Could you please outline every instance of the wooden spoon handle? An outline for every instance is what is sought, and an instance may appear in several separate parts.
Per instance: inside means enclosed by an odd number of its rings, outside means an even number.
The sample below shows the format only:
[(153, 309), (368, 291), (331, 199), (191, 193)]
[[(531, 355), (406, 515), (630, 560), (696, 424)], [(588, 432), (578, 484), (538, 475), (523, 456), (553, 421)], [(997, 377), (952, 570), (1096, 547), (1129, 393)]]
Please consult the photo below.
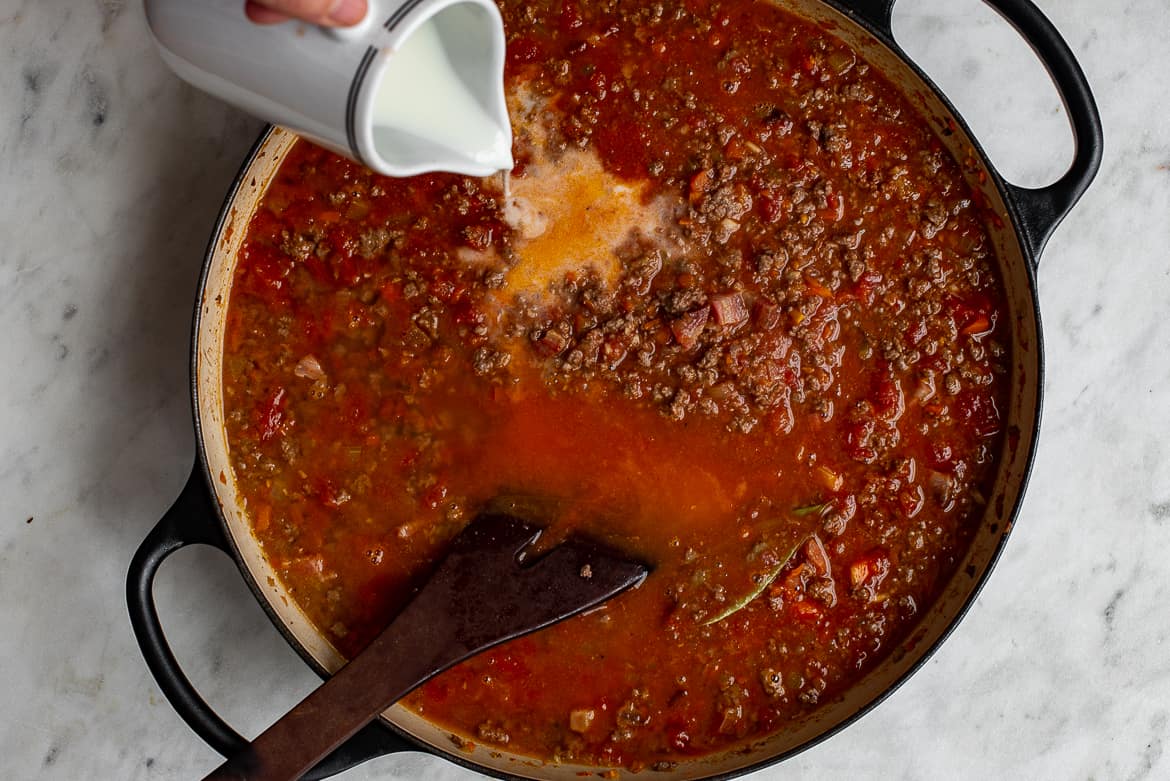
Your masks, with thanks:
[(427, 632), (404, 614), (368, 648), (261, 734), (246, 749), (230, 758), (208, 776), (206, 781), (286, 781), (298, 778), (380, 713), (438, 672), (452, 665), (467, 654), (466, 649)]
[(456, 538), (441, 565), (401, 613), (364, 651), (242, 750), (206, 777), (205, 781), (291, 781), (298, 778), (382, 711), (436, 674), (481, 651), (582, 612), (643, 581), (648, 568), (597, 546), (569, 540), (531, 564), (522, 563), (525, 549), (539, 536), (539, 530), (505, 514), (480, 515)]

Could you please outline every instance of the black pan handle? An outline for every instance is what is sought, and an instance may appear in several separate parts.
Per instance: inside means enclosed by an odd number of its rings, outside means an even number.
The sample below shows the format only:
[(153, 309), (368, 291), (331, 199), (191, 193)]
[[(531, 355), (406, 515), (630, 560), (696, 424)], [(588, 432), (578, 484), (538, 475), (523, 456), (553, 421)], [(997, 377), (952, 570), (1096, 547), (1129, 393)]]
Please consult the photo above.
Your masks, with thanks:
[[(208, 545), (230, 554), (231, 549), (221, 527), (201, 471), (197, 463), (180, 496), (147, 536), (135, 554), (129, 568), (127, 583), (127, 599), (131, 625), (148, 667), (163, 693), (179, 715), (201, 738), (223, 756), (232, 756), (248, 745), (248, 741), (227, 724), (203, 699), (184, 674), (165, 637), (153, 597), (153, 586), (156, 573), (164, 560), (180, 548), (195, 544)], [(379, 723), (371, 723), (315, 766), (303, 779), (310, 781), (327, 778), (368, 760), (391, 753), (417, 748)]]
[[(1102, 122), (1089, 84), (1073, 52), (1053, 25), (1031, 0), (983, 0), (1011, 24), (1031, 47), (1047, 70), (1064, 104), (1073, 131), (1075, 154), (1070, 168), (1053, 184), (1039, 188), (1026, 188), (1004, 182), (1005, 195), (1017, 217), (1025, 248), (1032, 263), (1036, 263), (1051, 234), (1077, 202), (1097, 174), (1102, 161), (1104, 142)], [(851, 14), (888, 44), (894, 46), (891, 18), (895, 0), (836, 0)]]

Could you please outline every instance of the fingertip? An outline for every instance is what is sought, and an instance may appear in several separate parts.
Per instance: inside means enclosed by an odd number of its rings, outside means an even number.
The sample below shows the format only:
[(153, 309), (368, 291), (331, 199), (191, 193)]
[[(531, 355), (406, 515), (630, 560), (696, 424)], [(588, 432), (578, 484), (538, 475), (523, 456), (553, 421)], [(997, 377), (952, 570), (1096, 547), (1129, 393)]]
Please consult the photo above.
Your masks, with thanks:
[(269, 25), (287, 21), (290, 17), (287, 15), (264, 6), (252, 0), (247, 1), (245, 7), (245, 14), (248, 19), (254, 23), (264, 25)]
[(360, 23), (367, 14), (367, 0), (338, 0), (328, 17), (329, 22), (341, 26), (351, 26)]

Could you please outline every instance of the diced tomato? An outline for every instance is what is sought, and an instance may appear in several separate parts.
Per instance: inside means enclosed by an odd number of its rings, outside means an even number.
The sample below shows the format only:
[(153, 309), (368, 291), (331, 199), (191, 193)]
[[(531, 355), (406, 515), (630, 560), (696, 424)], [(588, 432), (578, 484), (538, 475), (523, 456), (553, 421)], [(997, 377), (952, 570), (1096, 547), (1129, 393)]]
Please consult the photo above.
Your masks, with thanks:
[(509, 62), (515, 65), (532, 63), (540, 60), (543, 56), (542, 48), (532, 37), (522, 36), (512, 41), (507, 48), (507, 54)]
[(628, 178), (645, 176), (652, 146), (648, 141), (649, 125), (639, 117), (620, 120), (596, 127), (593, 133), (594, 140), (605, 151), (603, 157), (607, 167), (619, 176)]
[(347, 492), (338, 486), (330, 478), (319, 478), (311, 482), (309, 493), (325, 506), (332, 509), (339, 507), (346, 503), (350, 498)]
[(266, 397), (257, 410), (257, 417), (259, 436), (262, 442), (270, 441), (280, 432), (283, 421), (286, 398), (286, 390), (281, 387)]
[(782, 215), (784, 203), (780, 197), (768, 194), (759, 197), (756, 202), (761, 218), (768, 223), (774, 223), (778, 221)]
[(245, 290), (261, 297), (266, 297), (275, 292), (282, 292), (285, 285), (286, 278), (291, 268), (291, 263), (282, 255), (263, 245), (255, 245), (250, 243), (245, 245), (241, 255), (241, 267), (244, 271), (243, 278)]
[(963, 334), (973, 336), (983, 336), (992, 331), (997, 318), (994, 305), (986, 295), (980, 293), (976, 293), (962, 300), (951, 297), (945, 304), (957, 329)]
[(936, 440), (930, 441), (929, 448), (929, 463), (933, 468), (938, 469), (949, 470), (954, 464), (954, 451), (951, 445), (944, 440)]
[(906, 330), (905, 337), (907, 344), (911, 346), (916, 346), (924, 340), (928, 333), (927, 325), (925, 320), (921, 318), (917, 320)]
[(567, 34), (581, 27), (583, 22), (580, 10), (577, 4), (574, 0), (564, 0), (561, 5), (561, 9), (559, 19), (559, 27), (562, 34)]
[(818, 536), (815, 535), (806, 542), (804, 549), (804, 555), (819, 576), (829, 575), (830, 567), (828, 556)]
[(879, 272), (870, 270), (864, 272), (854, 288), (855, 296), (868, 306), (872, 306), (875, 299), (878, 287), (884, 279)]
[(590, 92), (599, 100), (604, 99), (607, 94), (608, 80), (605, 74), (600, 71), (596, 71), (589, 77), (588, 81)]
[(903, 513), (906, 518), (913, 518), (920, 512), (925, 502), (924, 492), (920, 486), (916, 486), (903, 491), (898, 496), (899, 504)]
[(805, 73), (811, 76), (816, 74), (819, 69), (818, 60), (811, 54), (806, 54), (801, 60), (800, 64)]
[(895, 421), (900, 418), (904, 411), (905, 403), (900, 381), (887, 371), (881, 371), (873, 376), (871, 383), (870, 399), (879, 415), (888, 420)]
[(989, 437), (995, 435), (1001, 430), (1002, 424), (1000, 414), (993, 399), (972, 391), (965, 391), (959, 395), (956, 406), (956, 410), (961, 420), (970, 424), (976, 433), (981, 437)]
[(826, 197), (827, 207), (823, 209), (819, 210), (819, 216), (825, 220), (834, 222), (839, 221), (844, 218), (845, 208), (844, 200), (836, 192), (829, 192)]
[(875, 428), (875, 422), (871, 420), (849, 421), (843, 427), (845, 440), (843, 449), (851, 459), (868, 464), (876, 460), (877, 456), (876, 450), (869, 444), (869, 440)]

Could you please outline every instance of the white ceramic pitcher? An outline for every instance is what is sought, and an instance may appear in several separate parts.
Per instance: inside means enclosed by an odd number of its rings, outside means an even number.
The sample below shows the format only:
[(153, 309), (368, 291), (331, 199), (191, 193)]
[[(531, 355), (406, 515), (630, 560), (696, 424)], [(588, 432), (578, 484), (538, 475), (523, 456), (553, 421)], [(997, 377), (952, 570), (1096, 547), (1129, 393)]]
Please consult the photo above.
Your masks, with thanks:
[(366, 18), (351, 28), (324, 28), (293, 20), (269, 26), (253, 24), (245, 17), (243, 0), (145, 0), (147, 19), (166, 63), (186, 81), (256, 116), (287, 127), (321, 145), (390, 176), (406, 176), (440, 170), (482, 177), (511, 166), (511, 131), (503, 91), (504, 39), (501, 15), (492, 0), (370, 0)]

